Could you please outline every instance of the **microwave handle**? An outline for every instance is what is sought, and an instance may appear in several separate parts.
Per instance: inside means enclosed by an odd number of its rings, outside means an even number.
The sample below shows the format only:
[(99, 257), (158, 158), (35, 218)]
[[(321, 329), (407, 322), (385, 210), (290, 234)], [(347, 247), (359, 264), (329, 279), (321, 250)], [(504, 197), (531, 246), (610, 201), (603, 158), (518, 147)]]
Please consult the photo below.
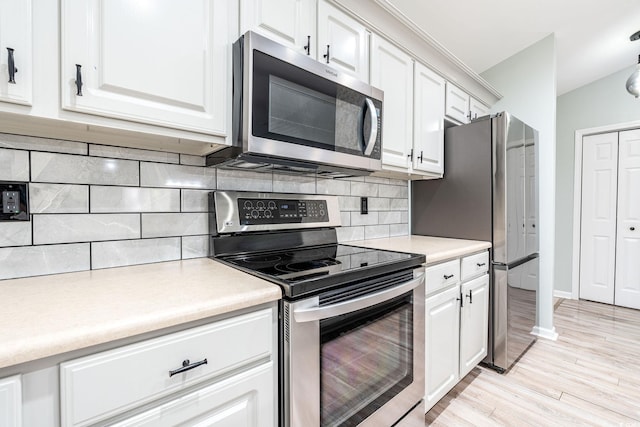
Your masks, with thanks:
[[(371, 131), (366, 144), (364, 152), (365, 156), (370, 156), (372, 152), (376, 142), (377, 138), (378, 128), (377, 123), (378, 119), (377, 112), (374, 105), (372, 100), (366, 97), (365, 102), (365, 108), (369, 110), (370, 125)], [(364, 121), (363, 123), (363, 134), (364, 132)]]
[(424, 271), (414, 278), (397, 286), (375, 293), (350, 300), (322, 307), (315, 308), (299, 309), (294, 311), (294, 319), (298, 323), (317, 321), (337, 316), (355, 311), (381, 303), (401, 295), (412, 290), (420, 285), (424, 282)]

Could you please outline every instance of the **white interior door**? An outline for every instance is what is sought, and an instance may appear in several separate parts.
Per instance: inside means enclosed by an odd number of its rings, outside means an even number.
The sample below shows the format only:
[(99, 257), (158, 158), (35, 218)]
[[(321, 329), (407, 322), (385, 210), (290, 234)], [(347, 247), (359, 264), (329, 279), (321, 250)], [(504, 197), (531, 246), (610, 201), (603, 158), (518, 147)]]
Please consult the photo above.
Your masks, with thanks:
[(583, 156), (582, 189), (580, 266), (580, 298), (612, 304), (614, 300), (615, 272), (616, 226), (617, 177), (618, 157), (618, 132), (587, 136), (583, 138)]
[(620, 133), (619, 141), (617, 225), (617, 241), (615, 275), (615, 304), (622, 306), (640, 309), (640, 129)]

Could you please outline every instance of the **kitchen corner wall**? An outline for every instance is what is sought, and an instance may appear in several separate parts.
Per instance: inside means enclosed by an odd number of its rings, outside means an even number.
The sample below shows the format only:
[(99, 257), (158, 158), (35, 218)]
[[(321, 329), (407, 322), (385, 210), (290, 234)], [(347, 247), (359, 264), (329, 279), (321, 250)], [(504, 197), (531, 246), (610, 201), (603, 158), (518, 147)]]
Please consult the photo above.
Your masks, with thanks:
[[(208, 216), (207, 193), (213, 189), (328, 194), (339, 196), (342, 226), (338, 231), (338, 240), (343, 242), (408, 234), (408, 181), (371, 177), (337, 179), (204, 168), (204, 157), (5, 134), (0, 134), (0, 181), (29, 181), (31, 222), (0, 222), (0, 279), (25, 277), (202, 257), (208, 254)], [(369, 214), (362, 216), (359, 212), (361, 196), (369, 196)]]

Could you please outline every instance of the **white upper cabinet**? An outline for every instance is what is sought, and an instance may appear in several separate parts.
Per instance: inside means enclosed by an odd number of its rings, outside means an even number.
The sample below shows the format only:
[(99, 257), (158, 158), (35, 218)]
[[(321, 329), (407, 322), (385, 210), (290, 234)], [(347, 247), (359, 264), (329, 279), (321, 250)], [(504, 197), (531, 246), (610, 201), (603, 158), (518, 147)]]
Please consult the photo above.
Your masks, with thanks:
[(444, 116), (445, 80), (423, 65), (416, 62), (415, 66), (414, 133), (414, 143), (413, 170), (433, 173), (442, 175), (444, 171)]
[(482, 103), (476, 99), (470, 96), (469, 101), (469, 115), (468, 117), (471, 121), (484, 116), (490, 114), (489, 108)]
[(369, 33), (366, 27), (345, 13), (323, 0), (318, 2), (318, 18), (316, 56), (317, 60), (327, 63), (334, 67), (348, 72), (365, 82), (369, 83)]
[(469, 102), (470, 98), (468, 94), (456, 86), (447, 81), (446, 85), (445, 112), (447, 116), (461, 123), (469, 123)]
[(230, 45), (238, 31), (231, 18), (237, 14), (237, 3), (224, 0), (143, 1), (111, 0), (61, 0), (61, 96), (64, 109), (198, 132), (224, 134), (227, 127), (227, 116), (230, 105)]
[(413, 136), (413, 61), (410, 56), (384, 39), (374, 34), (372, 40), (371, 84), (384, 91), (384, 100), (382, 117), (383, 165), (408, 169)]
[(0, 0), (0, 100), (19, 104), (32, 105), (32, 15), (31, 0), (12, 1), (8, 0)]
[(244, 34), (248, 29), (254, 31), (302, 53), (316, 57), (315, 47), (316, 43), (316, 13), (315, 0), (240, 0), (240, 33)]

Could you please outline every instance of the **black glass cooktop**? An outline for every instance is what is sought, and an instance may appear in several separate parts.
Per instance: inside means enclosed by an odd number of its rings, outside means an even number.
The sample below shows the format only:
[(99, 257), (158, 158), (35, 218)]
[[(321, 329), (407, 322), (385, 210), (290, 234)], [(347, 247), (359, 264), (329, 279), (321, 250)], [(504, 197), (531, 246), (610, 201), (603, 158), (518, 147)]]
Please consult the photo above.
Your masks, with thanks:
[(354, 280), (388, 272), (401, 268), (411, 268), (424, 263), (424, 256), (420, 255), (359, 247), (339, 244), (331, 244), (323, 246), (318, 246), (274, 252), (226, 256), (217, 258), (223, 261), (250, 273), (282, 285), (286, 296), (293, 296), (330, 287), (342, 283), (346, 280)]

